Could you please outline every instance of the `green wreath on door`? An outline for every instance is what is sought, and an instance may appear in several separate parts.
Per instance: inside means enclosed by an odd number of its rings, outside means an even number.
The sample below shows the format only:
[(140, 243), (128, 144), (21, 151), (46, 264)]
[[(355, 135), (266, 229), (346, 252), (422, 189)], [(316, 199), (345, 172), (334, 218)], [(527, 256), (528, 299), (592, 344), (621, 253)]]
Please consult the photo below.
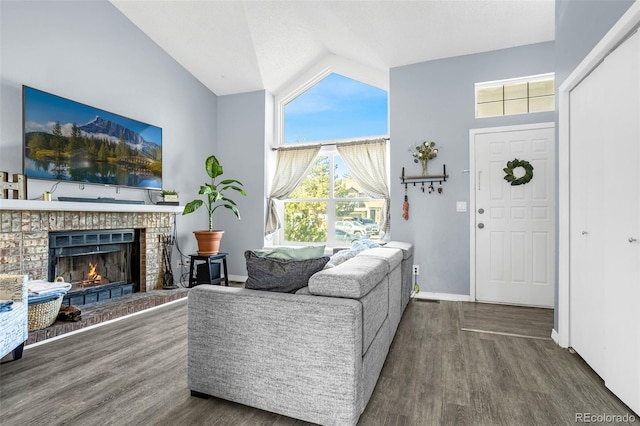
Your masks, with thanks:
[[(503, 170), (506, 174), (503, 178), (512, 186), (521, 185), (530, 182), (533, 177), (533, 172), (534, 168), (528, 161), (524, 160), (520, 160), (516, 158), (516, 159), (507, 162), (507, 166)], [(514, 173), (514, 170), (520, 167), (524, 169), (524, 176), (516, 177)]]

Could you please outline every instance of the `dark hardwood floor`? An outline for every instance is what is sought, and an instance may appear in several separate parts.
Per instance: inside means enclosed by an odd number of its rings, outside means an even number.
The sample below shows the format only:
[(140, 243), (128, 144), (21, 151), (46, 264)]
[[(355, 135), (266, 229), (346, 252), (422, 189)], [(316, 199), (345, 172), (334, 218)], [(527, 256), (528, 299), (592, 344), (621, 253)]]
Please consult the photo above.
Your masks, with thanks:
[(552, 309), (513, 306), (482, 303), (462, 303), (461, 329), (467, 331), (491, 333), (534, 338), (551, 340), (554, 318), (554, 314)]
[[(463, 306), (461, 302), (427, 303), (412, 300), (405, 312), (375, 391), (360, 420), (359, 425), (575, 425), (576, 413), (623, 415), (632, 412), (603, 386), (602, 382), (578, 356), (558, 347), (551, 341), (462, 331)], [(190, 396), (186, 381), (186, 304), (184, 300), (139, 315), (25, 350), (22, 360), (0, 365), (0, 422), (3, 426), (16, 425), (291, 425), (303, 422), (215, 398), (206, 400)]]

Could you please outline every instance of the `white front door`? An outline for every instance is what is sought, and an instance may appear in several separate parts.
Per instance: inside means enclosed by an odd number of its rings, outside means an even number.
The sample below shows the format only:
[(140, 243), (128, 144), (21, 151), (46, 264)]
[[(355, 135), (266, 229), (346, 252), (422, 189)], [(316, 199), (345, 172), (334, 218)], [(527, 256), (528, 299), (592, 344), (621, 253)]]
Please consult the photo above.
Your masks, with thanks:
[[(474, 186), (474, 211), (472, 215), (475, 219), (475, 297), (476, 301), (545, 307), (554, 307), (555, 247), (555, 206), (554, 125), (552, 124), (534, 125), (472, 131)], [(506, 163), (515, 159), (527, 161), (533, 168), (533, 178), (527, 183), (513, 186), (504, 179)], [(525, 171), (521, 168), (515, 168), (514, 173), (517, 179)]]

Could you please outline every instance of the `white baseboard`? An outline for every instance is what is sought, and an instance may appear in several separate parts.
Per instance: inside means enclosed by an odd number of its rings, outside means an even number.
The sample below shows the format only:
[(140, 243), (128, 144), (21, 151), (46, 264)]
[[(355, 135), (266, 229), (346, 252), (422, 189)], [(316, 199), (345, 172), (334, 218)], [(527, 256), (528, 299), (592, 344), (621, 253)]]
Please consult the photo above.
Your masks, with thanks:
[(560, 338), (559, 334), (556, 330), (555, 328), (552, 329), (551, 338), (558, 346), (566, 348), (568, 346), (563, 346), (560, 342)]
[(469, 302), (470, 300), (470, 295), (450, 294), (444, 293), (424, 292), (420, 292), (413, 298), (422, 299), (438, 300), (447, 301), (458, 301)]
[(231, 275), (230, 273), (229, 278), (228, 276), (229, 281), (240, 282), (246, 282), (246, 281), (248, 277), (247, 276), (235, 275)]

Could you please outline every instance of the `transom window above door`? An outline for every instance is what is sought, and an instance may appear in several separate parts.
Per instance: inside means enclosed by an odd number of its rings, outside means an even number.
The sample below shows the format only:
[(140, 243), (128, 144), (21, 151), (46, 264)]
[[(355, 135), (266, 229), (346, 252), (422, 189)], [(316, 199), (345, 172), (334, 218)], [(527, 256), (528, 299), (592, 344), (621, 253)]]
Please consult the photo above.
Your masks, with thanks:
[(479, 118), (550, 111), (555, 110), (555, 82), (554, 73), (549, 73), (533, 76), (475, 84), (476, 108), (476, 118)]

